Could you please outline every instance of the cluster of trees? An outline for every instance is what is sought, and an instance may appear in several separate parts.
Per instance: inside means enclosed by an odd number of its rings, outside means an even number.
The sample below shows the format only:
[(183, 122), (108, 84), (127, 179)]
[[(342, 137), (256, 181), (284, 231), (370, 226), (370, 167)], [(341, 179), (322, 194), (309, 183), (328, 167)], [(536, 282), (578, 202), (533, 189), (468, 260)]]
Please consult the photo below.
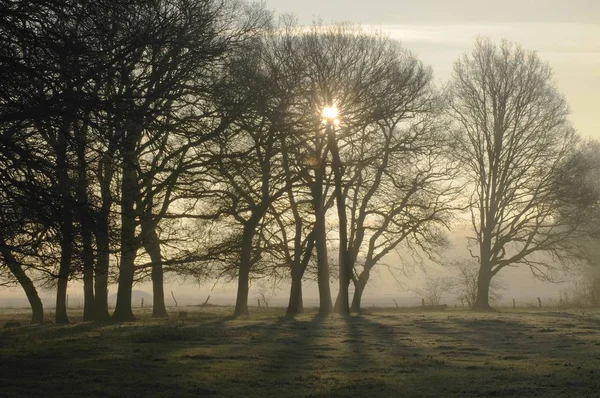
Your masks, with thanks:
[[(139, 0), (131, 1), (16, 0), (0, 2), (0, 174), (0, 267), (3, 284), (21, 284), (31, 303), (34, 323), (43, 321), (43, 309), (35, 285), (57, 288), (56, 323), (67, 323), (66, 293), (69, 280), (81, 279), (84, 287), (84, 319), (109, 320), (108, 284), (119, 285), (113, 320), (132, 321), (131, 296), (133, 283), (150, 279), (153, 287), (153, 317), (167, 316), (163, 287), (165, 273), (200, 281), (210, 278), (238, 278), (235, 315), (247, 314), (250, 282), (257, 277), (291, 280), (288, 313), (302, 312), (302, 282), (310, 278), (318, 282), (321, 312), (357, 310), (373, 269), (391, 252), (433, 256), (446, 244), (444, 234), (465, 208), (470, 210), (479, 267), (476, 308), (488, 307), (490, 280), (504, 267), (523, 263), (540, 272), (545, 264), (535, 256), (543, 251), (563, 260), (579, 250), (579, 237), (591, 237), (598, 190), (589, 177), (594, 164), (566, 119), (568, 106), (552, 84), (550, 69), (533, 53), (507, 43), (497, 46), (485, 40), (478, 41), (473, 52), (457, 62), (454, 77), (445, 90), (434, 88), (431, 70), (390, 38), (346, 25), (300, 27), (288, 16), (277, 21), (263, 7), (229, 0)], [(329, 280), (338, 275), (338, 298), (332, 303)]]

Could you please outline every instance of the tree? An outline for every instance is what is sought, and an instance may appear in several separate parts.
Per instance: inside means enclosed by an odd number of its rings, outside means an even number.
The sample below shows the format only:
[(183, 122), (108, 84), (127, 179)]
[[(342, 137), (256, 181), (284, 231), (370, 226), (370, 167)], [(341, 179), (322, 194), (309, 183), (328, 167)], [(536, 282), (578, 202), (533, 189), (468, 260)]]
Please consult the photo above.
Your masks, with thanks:
[[(550, 67), (539, 59), (537, 54), (505, 41), (496, 47), (489, 39), (478, 39), (471, 54), (466, 54), (455, 63), (453, 76), (450, 85), (450, 115), (454, 121), (455, 154), (465, 167), (465, 175), (472, 188), (471, 222), (474, 233), (472, 243), (478, 248), (475, 256), (479, 259), (478, 292), (474, 308), (482, 310), (489, 309), (489, 291), (491, 279), (503, 268), (520, 264), (528, 265), (535, 274), (543, 276), (551, 261), (539, 258), (542, 252), (560, 261), (568, 261), (574, 237), (585, 235), (582, 216), (590, 205), (589, 196), (576, 189), (573, 183), (584, 165), (576, 159), (578, 136), (567, 121), (568, 109), (566, 101), (558, 92), (553, 82)], [(566, 203), (570, 203), (569, 218), (560, 213)]]
[[(360, 300), (373, 266), (405, 240), (412, 240), (413, 245), (421, 238), (430, 239), (432, 244), (439, 241), (436, 227), (445, 224), (450, 209), (452, 162), (446, 160), (443, 148), (445, 140), (439, 121), (440, 102), (431, 85), (431, 71), (411, 54), (385, 35), (374, 35), (349, 25), (324, 26), (315, 25), (310, 32), (304, 34), (302, 52), (308, 71), (307, 79), (310, 83), (313, 108), (320, 111), (334, 105), (339, 109), (339, 115), (325, 117), (325, 134), (320, 134), (326, 139), (323, 152), (315, 151), (315, 158), (322, 162), (331, 153), (331, 162), (323, 164), (317, 171), (329, 165), (334, 177), (333, 190), (337, 212), (339, 291), (335, 307), (339, 312), (346, 313), (350, 310), (348, 289), (351, 281), (355, 282), (354, 310), (360, 308)], [(363, 255), (366, 261), (360, 277), (356, 278), (355, 269), (358, 256)]]
[[(85, 303), (84, 319), (106, 319), (108, 315), (106, 295), (111, 252), (119, 255), (119, 282), (114, 320), (132, 320), (131, 289), (136, 276), (138, 252), (142, 246), (151, 259), (155, 315), (165, 315), (162, 289), (164, 260), (158, 231), (163, 217), (170, 206), (181, 176), (192, 169), (196, 159), (187, 152), (220, 131), (212, 126), (215, 112), (209, 98), (229, 51), (250, 36), (264, 21), (264, 9), (227, 1), (144, 0), (137, 2), (99, 2), (77, 1), (47, 2), (35, 1), (3, 2), (0, 30), (7, 39), (0, 43), (0, 62), (4, 71), (0, 93), (0, 122), (2, 126), (2, 156), (9, 160), (18, 153), (19, 170), (24, 165), (26, 180), (21, 175), (17, 191), (11, 184), (11, 196), (35, 193), (28, 204), (50, 210), (29, 225), (43, 224), (53, 232), (54, 244), (59, 246), (58, 272), (49, 272), (57, 281), (57, 322), (68, 322), (65, 303), (68, 279), (83, 273)], [(42, 176), (45, 184), (37, 185)]]
[[(448, 156), (448, 140), (439, 113), (442, 109), (434, 93), (428, 89), (428, 79), (417, 71), (419, 67), (417, 63), (398, 71), (397, 86), (392, 86), (399, 95), (393, 103), (396, 109), (360, 133), (356, 134), (355, 145), (348, 158), (346, 195), (350, 198), (347, 211), (350, 230), (348, 243), (349, 263), (355, 288), (351, 310), (359, 311), (362, 296), (373, 268), (389, 254), (396, 252), (432, 256), (446, 244), (444, 229), (448, 229), (453, 212), (458, 206), (456, 200), (460, 187), (456, 181), (457, 167)], [(405, 78), (400, 76), (411, 76), (415, 79)], [(359, 265), (358, 258), (362, 259)]]
[[(81, 89), (86, 84), (89, 70), (87, 63), (81, 61), (81, 41), (78, 35), (81, 18), (76, 14), (82, 4), (50, 4), (36, 1), (29, 3), (18, 1), (8, 5), (2, 19), (2, 29), (10, 39), (3, 42), (2, 60), (3, 68), (11, 71), (3, 97), (2, 106), (3, 138), (10, 142), (13, 149), (20, 149), (20, 162), (27, 161), (26, 169), (47, 175), (49, 182), (44, 191), (38, 190), (39, 197), (52, 207), (52, 216), (43, 220), (47, 227), (56, 227), (56, 239), (60, 248), (58, 272), (53, 275), (57, 280), (56, 323), (67, 323), (66, 294), (68, 280), (71, 275), (74, 250), (77, 237), (75, 208), (76, 203), (71, 172), (74, 168), (73, 133), (77, 124)], [(29, 181), (20, 181), (23, 186), (28, 185)], [(23, 86), (16, 89), (15, 83)]]
[[(477, 261), (471, 258), (469, 259), (463, 258), (465, 259), (453, 260), (448, 264), (448, 268), (455, 270), (457, 275), (454, 279), (454, 293), (458, 295), (458, 299), (462, 302), (466, 302), (469, 308), (473, 308), (477, 300), (478, 288), (479, 265)], [(501, 291), (502, 287), (497, 278), (490, 281), (489, 294), (489, 301), (492, 302), (498, 301), (501, 297)]]
[[(577, 237), (574, 243), (580, 250), (577, 256), (582, 266), (575, 271), (575, 280), (573, 286), (573, 301), (583, 305), (600, 306), (600, 251), (599, 247), (600, 231), (600, 143), (596, 141), (584, 142), (582, 150), (579, 155), (581, 161), (585, 163), (584, 173), (574, 180), (575, 186), (570, 188), (581, 194), (583, 186), (584, 193), (591, 195), (596, 201), (588, 210), (585, 215), (585, 224), (589, 231), (589, 236), (584, 238)], [(567, 220), (572, 213), (572, 203), (567, 203), (564, 212)]]
[[(19, 284), (26, 295), (31, 307), (32, 312), (31, 323), (43, 323), (43, 305), (33, 281), (26, 271), (31, 268), (26, 266), (21, 259), (27, 258), (26, 253), (38, 250), (39, 234), (43, 236), (43, 232), (36, 228), (36, 224), (27, 219), (25, 210), (14, 197), (9, 199), (0, 188), (0, 269), (7, 267), (10, 277), (2, 275), (3, 279), (8, 281), (5, 285)], [(7, 188), (3, 183), (1, 188)]]
[[(310, 197), (310, 187), (306, 190), (294, 189), (291, 183), (294, 175), (301, 174), (297, 171), (295, 172), (290, 160), (290, 153), (287, 141), (282, 141), (283, 157), (283, 166), (288, 187), (286, 198), (288, 206), (274, 209), (273, 216), (280, 228), (280, 233), (275, 236), (281, 240), (280, 251), (284, 257), (286, 263), (290, 267), (291, 277), (291, 284), (289, 301), (286, 314), (297, 314), (303, 312), (302, 280), (313, 256), (315, 243), (316, 223), (311, 220), (310, 215), (313, 202)], [(304, 162), (295, 162), (296, 169), (305, 167)], [(329, 292), (324, 292), (322, 297), (326, 303)], [(329, 307), (328, 302), (320, 307)], [(327, 312), (322, 309), (322, 313)]]
[[(278, 63), (282, 61), (273, 55), (277, 48), (268, 46), (270, 37), (267, 35), (246, 48), (229, 64), (229, 92), (222, 98), (239, 115), (233, 120), (212, 148), (215, 162), (209, 168), (210, 174), (207, 178), (204, 197), (213, 209), (213, 213), (229, 216), (231, 226), (241, 239), (238, 268), (238, 289), (235, 312), (236, 316), (248, 313), (248, 299), (249, 283), (253, 266), (260, 259), (265, 260), (263, 247), (271, 244), (262, 237), (267, 215), (274, 203), (288, 193), (298, 177), (290, 175), (283, 166), (283, 148), (285, 144), (285, 134), (289, 133), (286, 123), (286, 112), (290, 106), (292, 87), (287, 87), (284, 72)], [(224, 103), (221, 109), (229, 109)]]
[[(162, 257), (155, 229), (170, 204), (169, 194), (175, 188), (180, 172), (163, 159), (156, 159), (161, 152), (177, 164), (179, 159), (185, 159), (186, 150), (195, 146), (200, 150), (204, 130), (193, 130), (200, 136), (190, 143), (185, 136), (180, 150), (164, 151), (160, 143), (172, 132), (171, 128), (180, 121), (193, 119), (204, 128), (212, 123), (214, 109), (204, 107), (226, 56), (255, 29), (262, 23), (262, 7), (248, 12), (234, 3), (175, 1), (151, 1), (139, 5), (139, 9), (130, 14), (131, 21), (123, 21), (137, 27), (131, 38), (137, 49), (125, 62), (119, 74), (121, 90), (126, 95), (117, 109), (121, 143), (119, 152), (123, 175), (121, 183), (121, 253), (118, 296), (113, 319), (130, 320), (134, 318), (131, 309), (131, 290), (134, 279), (136, 254), (141, 244), (152, 257), (156, 298), (160, 299), (162, 287)], [(144, 170), (142, 163), (146, 155), (165, 168)], [(136, 236), (136, 226), (142, 224), (142, 236)], [(155, 152), (146, 151), (158, 142)], [(175, 139), (168, 142), (172, 149)], [(140, 200), (141, 191), (147, 196)], [(202, 123), (204, 117), (211, 120)], [(156, 315), (165, 315), (163, 310)]]
[(292, 18), (283, 18), (282, 23), (265, 39), (266, 53), (265, 61), (277, 77), (277, 91), (279, 100), (285, 104), (281, 112), (279, 126), (283, 133), (280, 137), (281, 165), (285, 178), (285, 194), (271, 205), (269, 215), (271, 222), (267, 224), (271, 230), (268, 247), (272, 258), (278, 259), (278, 263), (289, 269), (291, 280), (291, 286), (287, 314), (296, 314), (303, 311), (302, 290), (302, 281), (316, 254), (317, 281), (319, 290), (319, 313), (328, 313), (331, 309), (331, 298), (329, 282), (329, 264), (327, 256), (325, 221), (326, 210), (332, 205), (332, 198), (326, 199), (329, 183), (326, 167), (325, 137), (317, 132), (321, 129), (320, 120), (314, 109), (314, 99), (311, 95), (309, 70), (306, 58), (303, 54), (305, 34)]
[(454, 289), (453, 280), (448, 277), (433, 276), (427, 275), (427, 276), (422, 286), (413, 290), (417, 294), (429, 305), (434, 306), (440, 305), (440, 303), (443, 297)]

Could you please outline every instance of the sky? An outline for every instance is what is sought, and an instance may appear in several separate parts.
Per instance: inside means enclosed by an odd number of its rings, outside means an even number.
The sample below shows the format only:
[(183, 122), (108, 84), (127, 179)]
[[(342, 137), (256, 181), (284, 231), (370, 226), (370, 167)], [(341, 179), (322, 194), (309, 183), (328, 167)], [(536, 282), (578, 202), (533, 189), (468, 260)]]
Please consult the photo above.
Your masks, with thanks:
[(296, 15), (301, 24), (310, 24), (313, 20), (320, 19), (324, 22), (350, 22), (364, 25), (368, 29), (380, 30), (398, 40), (426, 64), (432, 66), (438, 83), (446, 82), (451, 75), (454, 61), (462, 54), (470, 50), (477, 36), (488, 36), (495, 41), (505, 39), (517, 42), (527, 49), (535, 50), (552, 67), (558, 88), (565, 96), (571, 107), (571, 121), (582, 136), (600, 140), (600, 119), (598, 115), (600, 90), (600, 0), (504, 0), (500, 1), (480, 0), (373, 0), (364, 1), (351, 0), (267, 0), (265, 5), (279, 14), (288, 13)]

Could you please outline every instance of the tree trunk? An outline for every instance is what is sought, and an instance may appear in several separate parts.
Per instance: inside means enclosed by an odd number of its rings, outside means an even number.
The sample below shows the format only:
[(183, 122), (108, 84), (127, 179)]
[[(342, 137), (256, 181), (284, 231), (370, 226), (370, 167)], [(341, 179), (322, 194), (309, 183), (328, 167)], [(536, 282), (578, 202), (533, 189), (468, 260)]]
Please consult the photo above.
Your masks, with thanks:
[(239, 270), (238, 281), (238, 286), (234, 316), (248, 315), (249, 276), (252, 258), (252, 243), (255, 231), (255, 223), (249, 223), (245, 224), (243, 236)]
[(69, 322), (67, 311), (66, 303), (67, 299), (66, 300), (67, 289), (68, 277), (61, 276), (59, 275), (57, 283), (56, 311), (55, 318), (55, 324), (68, 324)]
[(234, 316), (248, 315), (248, 306), (249, 284), (249, 269), (247, 266), (240, 264), (238, 279), (238, 287), (237, 291), (236, 304), (234, 312)]
[(153, 291), (153, 308), (152, 317), (157, 318), (169, 317), (165, 306), (164, 289), (164, 280), (163, 273), (162, 258), (159, 239), (154, 229), (150, 229), (150, 231), (141, 231), (145, 236), (144, 247), (151, 259), (152, 265), (152, 274), (151, 272)]
[[(135, 267), (134, 263), (137, 252), (138, 246), (136, 235), (136, 212), (135, 208), (136, 196), (138, 189), (137, 171), (135, 165), (135, 158), (136, 154), (134, 148), (137, 141), (130, 137), (125, 137), (122, 150), (123, 160), (123, 174), (121, 186), (121, 249), (118, 284), (117, 299), (116, 306), (112, 318), (117, 321), (134, 321), (135, 317), (132, 311), (132, 305), (131, 301)], [(132, 134), (131, 130), (128, 134)]]
[(20, 281), (22, 287), (27, 297), (30, 304), (32, 311), (31, 324), (43, 324), (43, 304), (31, 279), (26, 276), (24, 272), (23, 273), (26, 279), (27, 280)]
[(92, 234), (89, 226), (82, 224), (82, 245), (83, 268), (84, 310), (83, 317), (84, 321), (95, 320), (96, 309), (94, 297), (94, 257), (92, 243)]
[(66, 305), (66, 296), (68, 280), (71, 270), (71, 260), (73, 248), (73, 202), (70, 189), (70, 178), (68, 172), (66, 144), (67, 126), (65, 126), (63, 131), (59, 132), (57, 136), (56, 153), (57, 177), (59, 189), (61, 194), (60, 229), (60, 247), (61, 251), (57, 287), (55, 323), (59, 324), (65, 324), (69, 323)]
[(351, 311), (359, 312), (361, 307), (361, 302), (363, 293), (369, 279), (370, 273), (368, 270), (364, 270), (356, 281), (355, 285), (355, 289), (351, 307)]
[(83, 266), (83, 273), (84, 307), (83, 320), (85, 321), (96, 320), (96, 310), (94, 292), (94, 273), (93, 254), (91, 244), (91, 242), (87, 245), (84, 237), (83, 258), (84, 263)]
[(31, 306), (32, 313), (31, 324), (39, 324), (43, 323), (43, 306), (41, 300), (33, 283), (27, 275), (10, 250), (6, 247), (5, 242), (0, 241), (0, 252), (8, 268), (21, 286), (25, 293)]
[(95, 320), (94, 292), (93, 280), (94, 268), (93, 239), (92, 234), (93, 220), (90, 216), (89, 202), (87, 193), (88, 189), (86, 150), (87, 144), (87, 127), (79, 128), (77, 123), (75, 123), (75, 138), (77, 142), (77, 171), (78, 175), (77, 188), (77, 209), (76, 213), (80, 226), (82, 238), (83, 281), (84, 287), (84, 310), (83, 317), (84, 321)]
[(473, 306), (474, 309), (480, 311), (486, 311), (491, 309), (489, 302), (489, 289), (492, 276), (491, 271), (487, 263), (488, 262), (483, 261), (481, 265), (479, 272), (478, 281), (477, 297)]
[[(294, 261), (292, 265), (291, 276), (292, 280), (289, 303), (286, 313), (292, 315), (302, 313), (304, 310), (303, 306), (302, 283), (303, 276), (312, 256), (315, 243), (313, 230), (307, 237), (306, 246), (301, 255), (299, 254), (302, 244), (299, 238), (295, 239)], [(301, 225), (297, 225), (297, 237), (299, 237), (301, 233)], [(297, 223), (300, 218), (298, 212), (295, 216)]]
[(342, 191), (341, 162), (337, 145), (334, 129), (332, 124), (328, 122), (327, 127), (328, 145), (331, 151), (332, 157), (332, 166), (334, 174), (334, 180), (335, 184), (334, 189), (336, 200), (338, 216), (339, 230), (339, 289), (338, 296), (335, 307), (336, 311), (342, 314), (349, 314), (350, 310), (349, 303), (349, 286), (351, 278), (351, 273), (348, 255), (347, 230), (347, 220), (345, 204), (345, 199)]
[(315, 243), (317, 255), (318, 276), (319, 304), (319, 313), (324, 314), (330, 313), (332, 309), (332, 305), (329, 278), (329, 270), (327, 250), (326, 235), (324, 211), (323, 214), (317, 214), (317, 220), (315, 224)]
[(108, 280), (110, 261), (110, 225), (111, 209), (113, 202), (112, 187), (111, 187), (115, 172), (115, 165), (116, 161), (115, 156), (116, 151), (115, 147), (117, 142), (114, 138), (109, 140), (109, 145), (99, 161), (97, 173), (100, 188), (101, 202), (101, 207), (96, 217), (96, 223), (94, 231), (96, 240), (96, 250), (95, 289), (95, 293), (96, 319), (100, 321), (108, 321), (110, 317), (108, 305)]
[(293, 270), (291, 274), (292, 278), (289, 302), (286, 312), (287, 314), (292, 315), (299, 314), (304, 312), (303, 307), (302, 284), (302, 278), (304, 273), (304, 269), (300, 270)]
[(323, 190), (323, 184), (325, 172), (325, 160), (321, 155), (319, 150), (316, 155), (321, 158), (319, 162), (319, 166), (315, 169), (315, 181), (312, 187), (313, 202), (315, 217), (314, 232), (315, 244), (317, 255), (317, 269), (319, 296), (319, 314), (326, 314), (330, 313), (332, 309), (332, 305), (329, 278), (329, 268), (327, 250), (326, 233), (325, 216), (326, 210), (324, 205)]
[(96, 234), (97, 253), (96, 254), (96, 268), (94, 276), (95, 288), (94, 303), (95, 307), (95, 314), (96, 320), (102, 321), (106, 321), (110, 319), (110, 316), (108, 306), (108, 275), (110, 258), (108, 232), (103, 226), (100, 226)]

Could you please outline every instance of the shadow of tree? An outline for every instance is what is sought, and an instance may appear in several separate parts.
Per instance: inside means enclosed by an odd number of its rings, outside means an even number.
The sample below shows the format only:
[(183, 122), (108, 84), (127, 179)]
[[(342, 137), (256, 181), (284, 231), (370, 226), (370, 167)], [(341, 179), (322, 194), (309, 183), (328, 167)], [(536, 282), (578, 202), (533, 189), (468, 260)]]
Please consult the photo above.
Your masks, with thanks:
[[(596, 331), (591, 329), (596, 319), (575, 321), (554, 316), (540, 317), (495, 314), (484, 317), (476, 314), (363, 314), (344, 317), (333, 315), (324, 317), (307, 314), (295, 317), (271, 315), (241, 319), (219, 316), (197, 316), (185, 321), (171, 320), (115, 325), (81, 324), (49, 328), (42, 333), (34, 328), (28, 333), (0, 332), (1, 345), (0, 381), (7, 396), (55, 395), (74, 396), (272, 396), (276, 397), (335, 396), (505, 396), (574, 397), (593, 396), (600, 388), (600, 381), (593, 372), (600, 358), (600, 342)], [(8, 338), (18, 338), (17, 345), (7, 345)]]

